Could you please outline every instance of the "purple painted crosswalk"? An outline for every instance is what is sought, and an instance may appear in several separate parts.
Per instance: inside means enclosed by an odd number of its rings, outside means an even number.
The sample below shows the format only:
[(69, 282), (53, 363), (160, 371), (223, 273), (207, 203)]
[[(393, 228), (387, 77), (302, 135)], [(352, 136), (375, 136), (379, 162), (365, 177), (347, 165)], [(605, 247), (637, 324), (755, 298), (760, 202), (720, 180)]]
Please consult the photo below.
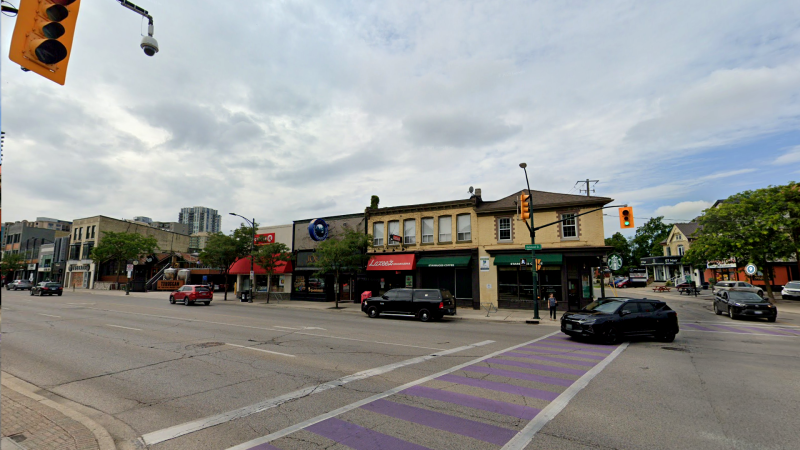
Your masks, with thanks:
[(685, 323), (681, 325), (685, 330), (692, 331), (717, 332), (722, 332), (744, 334), (765, 334), (777, 336), (794, 337), (800, 336), (800, 330), (782, 327), (770, 326), (751, 326), (734, 324), (728, 325), (716, 324), (711, 324), (705, 323), (702, 325), (691, 323)]

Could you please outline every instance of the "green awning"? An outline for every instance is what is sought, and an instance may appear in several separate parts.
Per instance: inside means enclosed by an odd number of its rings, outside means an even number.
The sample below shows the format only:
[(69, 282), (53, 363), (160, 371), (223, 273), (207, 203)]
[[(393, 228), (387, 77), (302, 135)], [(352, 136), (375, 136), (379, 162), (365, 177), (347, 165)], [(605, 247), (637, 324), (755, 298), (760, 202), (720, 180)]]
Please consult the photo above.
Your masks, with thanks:
[[(531, 255), (520, 255), (496, 255), (494, 261), (494, 265), (502, 266), (515, 265), (521, 265), (521, 260), (525, 260), (525, 265), (531, 266)], [(536, 258), (541, 260), (543, 265), (561, 265), (563, 260), (562, 258), (562, 254), (536, 254)]]
[(469, 265), (471, 256), (453, 256), (451, 257), (422, 257), (417, 262), (417, 267), (465, 267)]

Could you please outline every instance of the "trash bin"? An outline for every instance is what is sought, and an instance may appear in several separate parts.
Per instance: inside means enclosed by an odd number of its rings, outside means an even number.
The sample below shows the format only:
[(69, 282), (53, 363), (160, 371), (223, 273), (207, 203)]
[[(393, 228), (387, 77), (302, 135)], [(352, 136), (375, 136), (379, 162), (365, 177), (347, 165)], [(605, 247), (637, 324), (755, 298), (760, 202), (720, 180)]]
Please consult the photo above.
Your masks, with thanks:
[(241, 302), (248, 302), (248, 298), (249, 292), (242, 292), (241, 295)]

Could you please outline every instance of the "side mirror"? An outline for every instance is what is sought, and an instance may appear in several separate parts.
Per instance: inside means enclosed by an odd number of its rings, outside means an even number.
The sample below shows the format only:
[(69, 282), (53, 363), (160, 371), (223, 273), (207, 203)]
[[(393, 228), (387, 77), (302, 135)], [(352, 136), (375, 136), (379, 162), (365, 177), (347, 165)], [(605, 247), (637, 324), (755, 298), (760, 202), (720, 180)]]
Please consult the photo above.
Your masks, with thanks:
[(381, 298), (387, 300), (388, 300), (388, 296), (386, 295), (382, 295)]
[(619, 313), (620, 316), (624, 316), (629, 314), (631, 312), (624, 310), (620, 310)]

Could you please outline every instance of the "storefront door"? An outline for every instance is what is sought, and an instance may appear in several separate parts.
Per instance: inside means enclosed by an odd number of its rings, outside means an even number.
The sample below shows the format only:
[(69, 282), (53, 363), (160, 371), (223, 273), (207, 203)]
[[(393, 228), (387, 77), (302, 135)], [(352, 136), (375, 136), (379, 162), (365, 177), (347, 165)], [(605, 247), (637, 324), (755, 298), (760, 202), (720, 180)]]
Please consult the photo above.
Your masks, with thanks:
[(576, 311), (580, 310), (580, 300), (581, 296), (580, 287), (580, 279), (568, 279), (568, 305), (569, 311)]

